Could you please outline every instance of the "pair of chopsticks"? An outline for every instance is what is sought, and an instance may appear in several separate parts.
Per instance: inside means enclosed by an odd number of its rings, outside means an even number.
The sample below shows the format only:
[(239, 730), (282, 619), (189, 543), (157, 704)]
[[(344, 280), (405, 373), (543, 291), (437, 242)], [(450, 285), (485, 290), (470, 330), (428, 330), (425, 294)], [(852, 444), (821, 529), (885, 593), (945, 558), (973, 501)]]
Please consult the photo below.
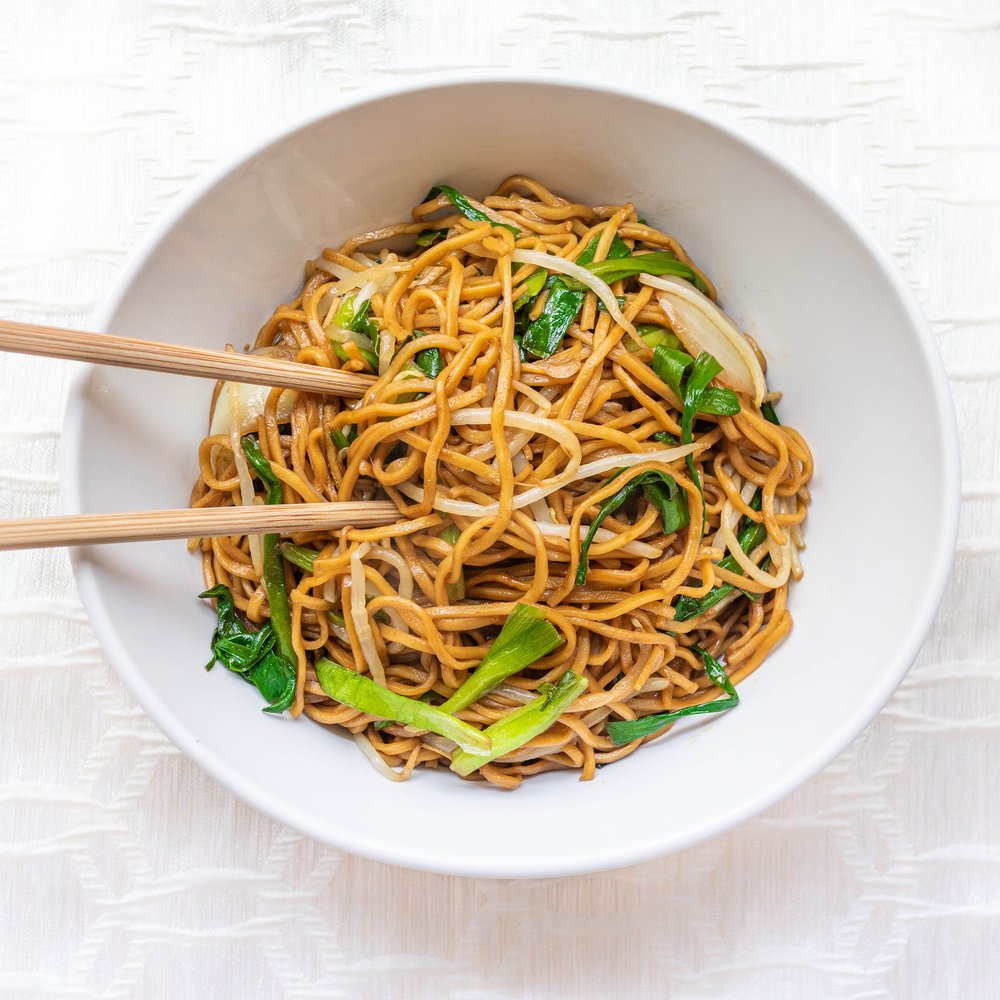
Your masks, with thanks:
[[(0, 522), (0, 550), (116, 542), (265, 533), (285, 533), (353, 527), (375, 527), (394, 523), (400, 517), (392, 502), (354, 502), (314, 503), (147, 511), (143, 512), (30, 518)], [(245, 355), (39, 325), (0, 321), (0, 350), (158, 372), (277, 387), (359, 399), (373, 382), (373, 377), (253, 355)]]

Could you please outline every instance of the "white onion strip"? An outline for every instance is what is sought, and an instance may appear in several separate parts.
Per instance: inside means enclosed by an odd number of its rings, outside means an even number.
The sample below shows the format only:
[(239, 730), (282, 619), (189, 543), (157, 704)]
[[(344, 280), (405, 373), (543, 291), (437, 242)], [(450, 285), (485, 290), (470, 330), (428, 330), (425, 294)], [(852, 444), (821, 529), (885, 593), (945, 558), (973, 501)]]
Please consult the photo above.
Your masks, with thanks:
[(409, 774), (405, 772), (399, 772), (390, 767), (384, 759), (372, 745), (365, 734), (361, 732), (352, 734), (357, 746), (380, 774), (392, 781), (399, 782), (407, 780)]
[(319, 256), (310, 262), (316, 268), (332, 275), (338, 279), (336, 292), (340, 294), (362, 287), (370, 282), (375, 284), (375, 290), (381, 290), (390, 282), (396, 273), (408, 269), (413, 261), (392, 261), (359, 271), (355, 271)]
[[(230, 443), (239, 480), (241, 499), (243, 506), (251, 506), (255, 504), (256, 498), (248, 463), (241, 445), (240, 408), (241, 393), (239, 383), (229, 383), (227, 387), (227, 400), (230, 425)], [(263, 577), (263, 550), (261, 536), (257, 534), (249, 534), (248, 540), (252, 564), (258, 577)]]
[[(703, 449), (704, 445), (698, 442), (669, 449), (648, 452), (612, 455), (580, 466), (573, 475), (568, 476), (564, 473), (555, 480), (550, 480), (544, 485), (533, 487), (514, 497), (511, 509), (519, 509), (531, 505), (572, 482), (597, 476), (617, 468), (628, 468), (647, 461), (667, 464)], [(434, 502), (435, 509), (461, 516), (476, 518), (495, 516), (499, 514), (499, 503), (482, 505), (466, 501), (452, 500), (442, 496), (439, 491)], [(401, 483), (397, 488), (408, 497), (419, 502), (423, 500), (423, 490), (412, 483)], [(554, 422), (549, 422), (549, 428), (556, 426)]]
[(511, 261), (532, 264), (550, 271), (555, 271), (572, 277), (592, 290), (604, 304), (614, 321), (634, 337), (638, 337), (635, 328), (622, 314), (615, 296), (608, 285), (581, 265), (558, 256), (524, 249), (515, 249), (511, 254)]
[(764, 375), (759, 362), (746, 338), (716, 304), (686, 281), (654, 276), (644, 273), (639, 275), (639, 281), (660, 291), (656, 298), (667, 316), (674, 331), (692, 356), (704, 351), (713, 355), (722, 366), (718, 381), (753, 397), (756, 406), (760, 406), (767, 391)]
[[(662, 555), (661, 551), (653, 546), (641, 541), (635, 540), (618, 547), (615, 552), (650, 559), (657, 559)], [(543, 536), (569, 540), (570, 535), (570, 525), (536, 521), (536, 525)], [(598, 545), (612, 540), (617, 537), (614, 533), (607, 529), (598, 528), (593, 539)], [(581, 542), (589, 529), (589, 525), (581, 525), (579, 531)]]
[(350, 560), (351, 570), (351, 611), (363, 655), (373, 680), (381, 686), (386, 687), (386, 680), (384, 666), (379, 657), (366, 606), (366, 583), (362, 559), (368, 552), (371, 546), (369, 542), (365, 542), (353, 553)]
[(757, 566), (743, 550), (735, 533), (735, 526), (738, 521), (738, 513), (728, 499), (723, 506), (721, 514), (721, 530), (728, 549), (747, 576), (767, 587), (776, 589), (782, 586), (788, 579), (791, 563), (790, 558), (785, 558), (777, 574), (771, 574)]

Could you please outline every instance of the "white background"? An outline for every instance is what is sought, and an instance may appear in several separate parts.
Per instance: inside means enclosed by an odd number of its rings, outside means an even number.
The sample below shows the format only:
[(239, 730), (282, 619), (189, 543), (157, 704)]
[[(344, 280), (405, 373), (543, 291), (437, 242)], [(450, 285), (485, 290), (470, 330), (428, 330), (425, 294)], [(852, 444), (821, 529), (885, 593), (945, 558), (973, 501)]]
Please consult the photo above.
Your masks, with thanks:
[[(732, 833), (673, 857), (604, 875), (536, 882), (465, 880), (410, 872), (341, 855), (254, 813), (181, 757), (134, 705), (104, 661), (80, 605), (65, 552), (0, 553), (0, 997), (215, 998), (606, 998), (973, 998), (995, 996), (1000, 975), (1000, 341), (1000, 102), (1000, 7), (996, 2), (908, 0), (600, 2), (275, 2), (6, 0), (0, 12), (0, 317), (84, 326), (129, 254), (187, 184), (259, 137), (364, 86), (454, 67), (539, 69), (625, 82), (695, 104), (775, 147), (831, 188), (891, 252), (929, 317), (952, 381), (963, 445), (964, 501), (956, 568), (932, 637), (890, 706), (835, 764), (788, 800)], [(56, 513), (60, 430), (69, 364), (0, 355), (0, 517)], [(883, 428), (867, 427), (859, 398), (844, 427), (872, 447), (892, 448)], [(858, 503), (884, 518), (891, 547), (893, 503), (921, 503), (921, 497), (869, 497), (860, 483)], [(884, 580), (868, 581), (858, 596), (859, 614), (875, 615)], [(843, 323), (864, 322), (844, 288)]]

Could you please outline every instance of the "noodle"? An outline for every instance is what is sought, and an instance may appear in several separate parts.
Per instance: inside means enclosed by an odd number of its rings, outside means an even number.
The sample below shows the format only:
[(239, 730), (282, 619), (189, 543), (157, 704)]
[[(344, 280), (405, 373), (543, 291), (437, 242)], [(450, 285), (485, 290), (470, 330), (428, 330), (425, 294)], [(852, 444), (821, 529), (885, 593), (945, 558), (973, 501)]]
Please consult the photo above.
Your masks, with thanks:
[[(505, 789), (541, 771), (570, 768), (589, 780), (597, 767), (623, 758), (667, 726), (622, 743), (614, 726), (709, 704), (721, 709), (720, 690), (753, 672), (792, 627), (786, 592), (799, 577), (812, 457), (800, 433), (777, 422), (759, 348), (715, 304), (716, 290), (675, 239), (640, 220), (633, 205), (589, 207), (558, 196), (530, 177), (513, 176), (480, 203), (442, 186), (406, 222), (354, 237), (307, 264), (303, 291), (265, 323), (253, 348), (313, 364), (379, 376), (360, 402), (282, 391), (246, 393), (230, 385), (215, 394), (215, 434), (202, 441), (192, 506), (262, 503), (268, 477), (283, 503), (389, 498), (400, 510), (394, 526), (263, 538), (199, 539), (206, 588), (226, 588), (250, 638), (270, 621), (291, 673), (285, 708), (346, 729), (385, 775), (402, 781), (418, 768), (446, 767), (469, 754), (443, 735), (358, 710), (330, 697), (316, 670), (323, 658), (374, 681), (389, 692), (436, 706), (448, 702), (475, 672), (518, 605), (536, 607), (557, 631), (554, 646), (453, 714), (477, 730), (546, 706), (568, 671), (580, 676), (563, 709), (532, 736), (471, 772)], [(286, 592), (291, 634), (283, 638), (269, 604)]]

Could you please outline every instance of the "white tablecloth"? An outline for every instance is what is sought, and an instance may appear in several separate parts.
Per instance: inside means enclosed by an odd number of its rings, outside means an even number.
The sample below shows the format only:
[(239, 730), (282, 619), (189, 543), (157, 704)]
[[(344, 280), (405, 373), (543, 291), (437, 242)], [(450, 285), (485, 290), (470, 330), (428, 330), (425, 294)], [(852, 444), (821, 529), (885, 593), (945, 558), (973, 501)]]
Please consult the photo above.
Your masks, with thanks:
[[(692, 102), (782, 151), (828, 185), (890, 250), (928, 314), (952, 380), (964, 448), (964, 506), (957, 567), (931, 639), (888, 709), (834, 765), (789, 799), (731, 834), (664, 860), (598, 876), (523, 883), (442, 878), (347, 857), (255, 814), (181, 757), (124, 692), (93, 638), (63, 551), (0, 554), (0, 997), (215, 998), (608, 998), (969, 998), (997, 996), (1000, 967), (1000, 617), (997, 612), (1000, 577), (1000, 359), (997, 263), (1000, 258), (1000, 15), (995, 0), (843, 0), (839, 3), (573, 0), (491, 3), (160, 0), (84, 3), (9, 0), (0, 11), (0, 316), (59, 324), (85, 324), (131, 250), (187, 184), (256, 137), (364, 85), (450, 67), (517, 67), (596, 75)], [(57, 457), (68, 364), (4, 356), (0, 358), (0, 517), (57, 512)], [(852, 322), (850, 290), (845, 288), (844, 322)]]

